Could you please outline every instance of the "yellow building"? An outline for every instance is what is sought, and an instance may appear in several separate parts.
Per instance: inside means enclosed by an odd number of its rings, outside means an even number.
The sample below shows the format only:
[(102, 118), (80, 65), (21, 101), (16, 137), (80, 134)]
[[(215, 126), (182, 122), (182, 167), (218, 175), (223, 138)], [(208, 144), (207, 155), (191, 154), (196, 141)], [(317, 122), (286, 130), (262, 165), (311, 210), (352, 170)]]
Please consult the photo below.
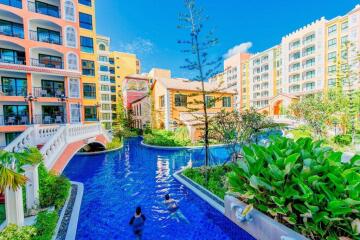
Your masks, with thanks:
[(141, 70), (140, 62), (135, 54), (119, 52), (117, 51), (111, 51), (109, 60), (110, 64), (110, 81), (112, 84), (111, 97), (111, 101), (113, 114), (112, 118), (115, 119), (116, 117), (116, 110), (117, 104), (120, 100), (120, 98), (122, 91), (123, 79), (124, 81), (125, 77), (133, 74), (139, 74)]
[(99, 116), (98, 111), (99, 106), (100, 108), (99, 99), (100, 99), (99, 88), (97, 56), (96, 33), (95, 3), (95, 0), (89, 1), (81, 1), (84, 3), (79, 3), (78, 11), (79, 15), (78, 14), (80, 25), (80, 45), (81, 53), (80, 55), (82, 67), (82, 79), (83, 87), (82, 85), (83, 95), (83, 111), (85, 122), (89, 122), (98, 121)]
[[(175, 78), (155, 78), (152, 87), (151, 95), (152, 109), (152, 124), (154, 128), (161, 128), (169, 130), (173, 129), (180, 125), (184, 125), (188, 128), (191, 138), (194, 141), (199, 139), (202, 134), (202, 127), (203, 125), (201, 121), (203, 114), (202, 105), (201, 82)], [(209, 105), (208, 112), (210, 117), (224, 109), (227, 111), (233, 111), (234, 93), (229, 91), (216, 91), (218, 84), (205, 83), (205, 90), (211, 92), (206, 98)]]

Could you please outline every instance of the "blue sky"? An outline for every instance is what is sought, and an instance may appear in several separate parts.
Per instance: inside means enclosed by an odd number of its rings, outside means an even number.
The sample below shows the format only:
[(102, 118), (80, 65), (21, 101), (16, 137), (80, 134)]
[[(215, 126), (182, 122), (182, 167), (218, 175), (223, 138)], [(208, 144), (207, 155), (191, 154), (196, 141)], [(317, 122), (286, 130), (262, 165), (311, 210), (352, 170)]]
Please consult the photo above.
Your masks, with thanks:
[[(155, 67), (171, 69), (174, 77), (186, 77), (191, 75), (180, 68), (183, 64), (185, 56), (181, 51), (182, 47), (176, 42), (181, 39), (187, 39), (187, 33), (182, 30), (177, 29), (179, 13), (184, 11), (183, 0), (96, 0), (97, 33), (111, 37), (111, 50), (128, 51), (137, 54), (142, 64), (142, 71), (146, 72)], [(207, 25), (214, 30), (221, 43), (214, 50), (218, 56), (224, 55), (227, 51), (235, 46), (245, 42), (252, 42), (251, 52), (259, 52), (279, 43), (282, 36), (300, 27), (324, 16), (328, 19), (344, 14), (351, 10), (355, 5), (360, 3), (360, 0), (303, 0), (299, 1), (279, 0), (255, 0), (251, 1), (237, 0), (197, 0), (198, 5), (202, 7), (210, 18)]]

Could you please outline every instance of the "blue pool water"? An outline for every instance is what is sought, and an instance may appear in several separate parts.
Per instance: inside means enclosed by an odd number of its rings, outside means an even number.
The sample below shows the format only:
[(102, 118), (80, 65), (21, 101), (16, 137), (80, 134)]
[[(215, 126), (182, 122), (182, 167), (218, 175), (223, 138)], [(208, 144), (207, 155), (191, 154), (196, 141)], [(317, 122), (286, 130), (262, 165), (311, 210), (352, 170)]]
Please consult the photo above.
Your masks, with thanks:
[[(143, 240), (157, 240), (163, 239), (180, 240), (202, 239), (211, 240), (240, 239), (249, 240), (253, 238), (200, 198), (174, 179), (172, 175), (175, 171), (186, 165), (199, 166), (204, 163), (199, 159), (204, 159), (204, 150), (188, 150), (168, 151), (145, 148), (141, 146), (139, 138), (133, 138), (126, 141), (121, 151), (105, 154), (90, 156), (74, 156), (63, 173), (72, 180), (84, 183), (84, 193), (78, 226), (77, 235), (77, 240), (124, 239), (135, 239), (129, 225), (129, 221), (137, 206), (141, 206), (147, 219), (145, 226)], [(169, 217), (169, 213), (163, 202), (165, 193), (169, 193), (172, 197), (180, 201), (180, 209), (190, 223), (179, 222)], [(213, 164), (227, 161), (228, 152), (223, 147), (210, 150), (213, 157)]]

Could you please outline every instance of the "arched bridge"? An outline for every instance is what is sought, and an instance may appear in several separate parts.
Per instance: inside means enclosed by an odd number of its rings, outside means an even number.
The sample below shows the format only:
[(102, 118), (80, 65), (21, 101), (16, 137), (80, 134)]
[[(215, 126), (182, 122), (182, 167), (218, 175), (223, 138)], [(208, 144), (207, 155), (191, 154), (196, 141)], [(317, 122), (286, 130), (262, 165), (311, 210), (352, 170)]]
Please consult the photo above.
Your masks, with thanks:
[(39, 148), (43, 156), (45, 166), (57, 173), (61, 173), (73, 156), (83, 147), (91, 143), (98, 143), (104, 146), (111, 141), (111, 137), (108, 134), (102, 127), (100, 123), (96, 124), (86, 124), (50, 126), (45, 126), (35, 125), (28, 128), (19, 136), (5, 148), (6, 151), (17, 152), (29, 146), (34, 146)]

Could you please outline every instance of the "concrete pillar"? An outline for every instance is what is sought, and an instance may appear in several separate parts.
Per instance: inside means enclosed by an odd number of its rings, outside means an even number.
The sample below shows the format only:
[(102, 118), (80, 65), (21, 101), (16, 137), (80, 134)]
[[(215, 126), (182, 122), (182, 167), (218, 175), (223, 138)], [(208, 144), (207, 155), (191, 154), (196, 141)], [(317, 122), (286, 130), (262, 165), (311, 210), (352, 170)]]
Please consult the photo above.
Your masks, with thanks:
[(29, 209), (34, 209), (38, 207), (39, 203), (39, 187), (38, 166), (40, 165), (26, 165), (22, 167), (25, 171), (25, 176), (26, 176), (28, 180), (26, 183), (26, 208)]
[(23, 202), (22, 189), (21, 187), (14, 191), (8, 187), (5, 191), (5, 199), (6, 219), (6, 223), (7, 225), (11, 224), (15, 224), (19, 226), (23, 226), (24, 224), (24, 213)]

